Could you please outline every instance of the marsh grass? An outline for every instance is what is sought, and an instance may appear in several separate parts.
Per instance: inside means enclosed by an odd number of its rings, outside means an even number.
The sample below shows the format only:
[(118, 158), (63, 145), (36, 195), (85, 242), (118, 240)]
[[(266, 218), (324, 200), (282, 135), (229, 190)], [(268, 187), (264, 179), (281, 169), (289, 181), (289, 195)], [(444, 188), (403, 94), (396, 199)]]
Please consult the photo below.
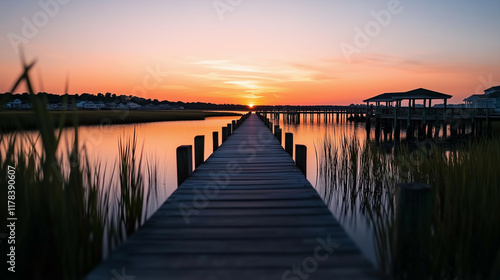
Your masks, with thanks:
[(360, 215), (373, 231), (376, 255), (379, 269), (390, 276), (392, 269), (392, 254), (394, 250), (395, 190), (397, 183), (416, 182), (432, 185), (434, 202), (429, 258), (431, 263), (429, 279), (500, 279), (500, 185), (500, 139), (478, 139), (467, 144), (447, 149), (434, 142), (417, 142), (414, 149), (403, 145), (390, 152), (371, 142), (362, 142), (355, 138), (344, 137), (339, 140), (327, 136), (317, 147), (319, 192), (331, 205), (339, 205), (342, 214), (352, 213)]
[[(57, 128), (52, 116), (46, 109), (46, 101), (33, 94), (28, 72), (32, 65), (25, 66), (25, 71), (13, 88), (12, 93), (21, 82), (25, 81), (28, 88), (41, 141), (41, 148), (36, 146), (37, 140), (30, 140), (28, 144), (19, 141), (23, 135), (14, 132), (10, 138), (0, 133), (0, 186), (8, 186), (7, 170), (10, 166), (15, 168), (16, 238), (16, 275), (18, 279), (80, 279), (102, 260), (104, 252), (109, 252), (117, 244), (133, 233), (144, 221), (147, 214), (146, 208), (149, 203), (155, 203), (157, 186), (157, 170), (156, 161), (148, 163), (145, 170), (142, 159), (144, 155), (136, 153), (137, 141), (135, 135), (130, 139), (120, 139), (119, 144), (120, 157), (111, 175), (98, 160), (93, 161), (89, 159), (85, 150), (78, 144), (78, 118), (73, 114), (74, 140), (63, 148), (61, 137), (66, 117), (60, 117)], [(0, 220), (7, 221), (7, 196), (2, 195), (0, 206)], [(116, 184), (115, 170), (119, 170), (119, 179)], [(153, 184), (146, 188), (147, 183)]]

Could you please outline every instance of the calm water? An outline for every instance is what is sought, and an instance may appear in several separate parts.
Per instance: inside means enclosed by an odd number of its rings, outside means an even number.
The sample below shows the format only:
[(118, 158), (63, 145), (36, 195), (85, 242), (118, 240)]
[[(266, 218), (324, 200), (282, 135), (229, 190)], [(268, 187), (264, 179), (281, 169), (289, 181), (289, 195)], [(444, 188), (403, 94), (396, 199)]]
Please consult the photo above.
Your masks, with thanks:
[[(215, 117), (200, 121), (186, 121), (160, 122), (140, 124), (116, 125), (102, 127), (96, 126), (80, 127), (79, 132), (80, 147), (85, 148), (90, 159), (101, 162), (108, 174), (113, 173), (118, 157), (118, 139), (131, 139), (136, 134), (139, 150), (143, 150), (144, 159), (153, 160), (157, 162), (159, 186), (158, 200), (159, 206), (177, 187), (175, 154), (177, 146), (184, 145), (193, 145), (195, 135), (205, 135), (205, 159), (212, 153), (212, 131), (219, 131), (219, 143), (221, 143), (220, 128), (238, 117)], [(311, 184), (317, 188), (321, 187), (316, 185), (317, 177), (315, 147), (321, 145), (321, 141), (327, 135), (339, 140), (345, 136), (350, 137), (355, 136), (362, 141), (366, 139), (366, 133), (363, 123), (357, 124), (350, 122), (341, 121), (337, 123), (335, 119), (326, 123), (322, 117), (318, 120), (316, 116), (311, 120), (310, 115), (306, 118), (302, 115), (300, 124), (286, 124), (281, 116), (280, 126), (283, 130), (283, 140), (285, 132), (292, 132), (294, 136), (294, 144), (303, 144), (307, 146), (307, 177)], [(355, 220), (357, 215), (340, 215), (340, 206), (332, 201), (329, 207), (351, 237), (370, 260), (375, 263), (375, 255), (372, 235), (364, 219)], [(63, 133), (63, 142), (61, 146), (65, 149), (74, 137), (73, 129), (65, 129)], [(21, 139), (26, 142), (30, 139), (36, 141), (39, 148), (41, 144), (37, 132), (26, 132)], [(147, 213), (153, 213), (157, 208), (153, 204)]]
[[(347, 121), (341, 119), (337, 122), (335, 116), (326, 122), (322, 114), (318, 120), (317, 115), (313, 115), (313, 119), (308, 113), (306, 119), (302, 113), (300, 124), (286, 124), (281, 114), (279, 124), (283, 131), (283, 140), (286, 132), (290, 132), (294, 134), (294, 144), (303, 144), (307, 146), (307, 178), (315, 188), (320, 189), (321, 180), (317, 178), (317, 161), (315, 149), (320, 149), (324, 138), (328, 136), (335, 141), (342, 141), (345, 136), (348, 140), (355, 136), (361, 143), (366, 141), (367, 136), (365, 127), (365, 123), (358, 123)], [(342, 205), (338, 205), (335, 199), (332, 199), (328, 206), (334, 215), (342, 225), (345, 230), (358, 246), (366, 257), (375, 265), (376, 263), (373, 234), (362, 214), (358, 212), (350, 213), (341, 213), (342, 209)], [(278, 123), (277, 120), (271, 119), (274, 124)], [(372, 138), (374, 132), (372, 130)]]

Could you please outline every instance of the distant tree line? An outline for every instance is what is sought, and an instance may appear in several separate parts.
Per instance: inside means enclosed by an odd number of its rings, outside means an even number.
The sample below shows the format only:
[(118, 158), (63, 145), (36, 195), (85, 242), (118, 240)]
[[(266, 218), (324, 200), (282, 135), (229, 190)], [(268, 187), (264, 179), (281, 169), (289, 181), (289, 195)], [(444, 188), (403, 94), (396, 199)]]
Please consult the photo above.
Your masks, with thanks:
[[(98, 102), (100, 101), (104, 103), (121, 103), (125, 104), (129, 102), (132, 102), (142, 106), (151, 104), (154, 105), (167, 104), (173, 106), (181, 106), (186, 109), (203, 110), (248, 110), (248, 107), (244, 105), (234, 104), (219, 104), (199, 102), (183, 102), (179, 101), (175, 102), (166, 100), (160, 101), (157, 99), (147, 99), (140, 97), (129, 95), (119, 95), (108, 92), (104, 94), (100, 93), (96, 95), (87, 93), (77, 94), (68, 94), (60, 95), (43, 92), (38, 92), (37, 95), (42, 97), (46, 100), (48, 104), (53, 104), (62, 103), (65, 97), (68, 103), (84, 101)], [(29, 103), (29, 96), (27, 92), (20, 94), (21, 93), (14, 94), (7, 92), (0, 95), (0, 104), (6, 103), (15, 99), (19, 99), (23, 103)]]

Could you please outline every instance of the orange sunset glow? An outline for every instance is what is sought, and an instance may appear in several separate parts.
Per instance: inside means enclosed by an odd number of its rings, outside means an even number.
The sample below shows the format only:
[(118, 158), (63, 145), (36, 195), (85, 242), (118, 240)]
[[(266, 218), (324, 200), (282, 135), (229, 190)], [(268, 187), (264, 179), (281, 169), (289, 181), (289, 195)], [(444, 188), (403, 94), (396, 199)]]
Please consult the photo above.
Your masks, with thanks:
[(108, 92), (162, 100), (262, 105), (286, 104), (297, 105), (361, 103), (364, 98), (384, 92), (402, 91), (422, 87), (453, 95), (451, 102), (459, 103), (466, 97), (498, 83), (500, 79), (499, 57), (500, 39), (496, 36), (500, 6), (497, 2), (447, 1), (365, 1), (353, 3), (349, 1), (237, 1), (217, 7), (212, 1), (52, 1), (45, 5), (32, 1), (18, 1), (0, 4), (2, 21), (0, 43), (0, 92), (8, 92), (21, 70), (17, 48), (22, 45), (28, 59), (39, 59), (33, 75), (35, 90), (63, 94), (65, 82), (69, 76), (69, 92), (95, 94)]

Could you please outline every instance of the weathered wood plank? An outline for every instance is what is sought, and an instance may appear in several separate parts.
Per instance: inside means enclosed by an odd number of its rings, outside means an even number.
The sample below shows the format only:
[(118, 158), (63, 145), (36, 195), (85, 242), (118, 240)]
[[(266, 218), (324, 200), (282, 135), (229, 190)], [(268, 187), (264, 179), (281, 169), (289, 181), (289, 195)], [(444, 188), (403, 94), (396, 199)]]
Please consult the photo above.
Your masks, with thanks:
[(131, 237), (112, 253), (110, 257), (89, 274), (87, 280), (110, 279), (125, 275), (139, 279), (215, 279), (219, 280), (274, 279), (379, 279), (372, 264), (366, 260), (330, 212), (320, 197), (267, 127), (254, 114), (239, 126), (211, 156), (193, 172), (149, 220)]

